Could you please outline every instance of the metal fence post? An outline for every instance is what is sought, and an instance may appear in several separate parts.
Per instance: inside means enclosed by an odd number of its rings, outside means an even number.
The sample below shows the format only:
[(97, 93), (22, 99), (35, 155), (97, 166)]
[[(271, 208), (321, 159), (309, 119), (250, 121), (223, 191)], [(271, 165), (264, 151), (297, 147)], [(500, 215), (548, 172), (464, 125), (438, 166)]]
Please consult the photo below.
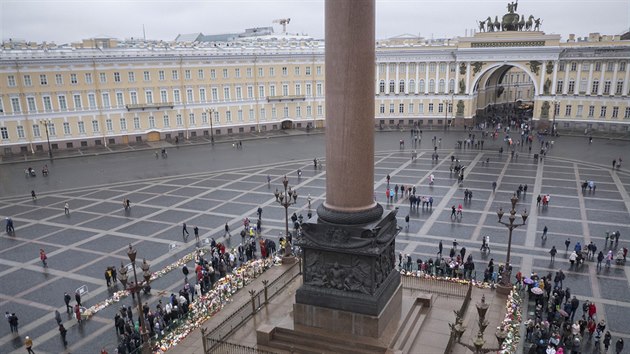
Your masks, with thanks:
[(204, 327), (201, 327), (200, 330), (201, 330), (202, 338), (203, 353), (205, 354), (208, 353), (206, 346), (206, 331)]
[(265, 304), (268, 304), (268, 285), (269, 281), (267, 280), (262, 280), (262, 282), (264, 286), (264, 292)]
[(298, 261), (299, 273), (297, 274), (302, 274), (302, 261), (301, 257), (298, 257)]
[(252, 310), (252, 314), (255, 314), (256, 312), (255, 295), (256, 291), (254, 290), (249, 290), (249, 293), (251, 297)]

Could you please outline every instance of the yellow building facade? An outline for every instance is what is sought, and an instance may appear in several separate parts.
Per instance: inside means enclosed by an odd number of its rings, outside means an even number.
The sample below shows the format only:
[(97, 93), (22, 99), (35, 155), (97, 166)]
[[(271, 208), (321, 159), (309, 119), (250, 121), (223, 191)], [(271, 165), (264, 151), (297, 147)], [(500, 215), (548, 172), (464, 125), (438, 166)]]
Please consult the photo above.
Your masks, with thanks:
[[(99, 145), (130, 144), (138, 142), (183, 139), (291, 128), (325, 127), (324, 97), (325, 89), (324, 43), (309, 37), (282, 35), (223, 43), (199, 43), (129, 42), (95, 38), (72, 46), (59, 47), (45, 44), (4, 43), (0, 55), (0, 154), (22, 154), (48, 150), (48, 139), (52, 150)], [(431, 128), (472, 125), (479, 109), (506, 101), (529, 101), (533, 107), (533, 124), (544, 126), (555, 122), (558, 129), (582, 128), (627, 131), (630, 124), (629, 86), (630, 42), (615, 36), (592, 35), (587, 38), (561, 41), (560, 36), (537, 31), (521, 32), (488, 32), (447, 40), (431, 41), (416, 37), (399, 37), (377, 42), (374, 122), (376, 127), (398, 125)], [(497, 95), (497, 90), (506, 91), (503, 96)]]

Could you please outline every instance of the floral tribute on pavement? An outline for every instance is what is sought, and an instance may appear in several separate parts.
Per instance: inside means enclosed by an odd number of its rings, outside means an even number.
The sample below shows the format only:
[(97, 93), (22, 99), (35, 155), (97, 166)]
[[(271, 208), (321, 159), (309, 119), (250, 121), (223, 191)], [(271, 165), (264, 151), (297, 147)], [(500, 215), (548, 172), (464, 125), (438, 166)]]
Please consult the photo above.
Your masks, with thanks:
[(431, 280), (435, 280), (449, 282), (463, 285), (467, 285), (471, 283), (476, 287), (482, 289), (487, 289), (492, 287), (489, 283), (477, 281), (473, 279), (472, 280), (468, 280), (455, 277), (447, 277), (437, 276), (426, 273), (422, 271), (412, 271), (400, 270), (401, 276), (405, 276), (413, 278), (417, 278)]
[(512, 354), (517, 352), (517, 348), (520, 341), (520, 327), (522, 320), (522, 312), (521, 305), (522, 301), (521, 296), (515, 288), (509, 294), (506, 305), (506, 313), (501, 325), (496, 329), (505, 331), (507, 334), (506, 338), (501, 347), (500, 354)]

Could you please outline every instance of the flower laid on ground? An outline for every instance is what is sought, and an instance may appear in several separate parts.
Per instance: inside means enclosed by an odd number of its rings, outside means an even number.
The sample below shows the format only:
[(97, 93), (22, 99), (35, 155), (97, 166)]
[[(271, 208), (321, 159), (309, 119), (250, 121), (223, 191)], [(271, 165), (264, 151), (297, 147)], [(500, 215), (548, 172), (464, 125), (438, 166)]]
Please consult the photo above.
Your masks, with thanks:
[(435, 280), (444, 281), (466, 285), (471, 283), (478, 288), (482, 289), (486, 289), (492, 287), (489, 283), (473, 280), (469, 280), (453, 277), (447, 277), (437, 276), (426, 273), (422, 271), (409, 271), (401, 270), (400, 272), (401, 276), (406, 276), (415, 278), (426, 279), (431, 279)]
[(506, 332), (507, 334), (506, 338), (501, 347), (500, 354), (512, 354), (517, 352), (518, 345), (520, 341), (520, 326), (522, 319), (521, 305), (522, 301), (521, 297), (517, 290), (513, 289), (509, 295), (506, 304), (506, 313), (503, 321), (497, 329)]

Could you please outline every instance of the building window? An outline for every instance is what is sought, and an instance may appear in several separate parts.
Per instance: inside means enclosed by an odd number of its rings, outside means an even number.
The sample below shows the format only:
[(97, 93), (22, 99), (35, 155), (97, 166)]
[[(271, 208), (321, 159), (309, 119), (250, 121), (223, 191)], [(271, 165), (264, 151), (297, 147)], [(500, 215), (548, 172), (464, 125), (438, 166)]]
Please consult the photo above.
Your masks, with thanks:
[(444, 105), (443, 103), (439, 103), (438, 106), (438, 113), (443, 113), (444, 111)]
[(283, 114), (284, 118), (289, 118), (289, 108), (290, 107), (286, 106), (284, 107), (283, 108)]
[(135, 73), (133, 72), (128, 72), (128, 81), (131, 83), (135, 82)]
[(248, 86), (247, 89), (247, 98), (249, 99), (253, 99), (253, 86)]
[[(24, 75), (24, 85), (27, 86), (32, 86), (32, 82), (31, 77), (30, 75)], [(12, 75), (13, 79), (15, 82), (15, 79)]]
[(240, 78), (240, 70), (239, 68), (235, 68), (235, 78)]
[(181, 114), (177, 114), (176, 117), (176, 122), (177, 126), (182, 126), (183, 124), (183, 120)]
[(155, 120), (154, 116), (149, 116), (148, 119), (149, 124), (149, 128), (152, 129), (156, 127)]
[(224, 87), (224, 100), (230, 100), (230, 91), (229, 87)]
[(399, 83), (399, 93), (405, 93), (405, 84), (404, 80), (400, 80)]
[(261, 108), (260, 111), (260, 116), (261, 120), (265, 120), (266, 118), (266, 110), (265, 108)]
[[(55, 74), (55, 83), (58, 85), (63, 85), (63, 78), (62, 74)], [(44, 85), (43, 82), (42, 85)], [(41, 75), (40, 76), (41, 78)]]
[(62, 95), (61, 95), (59, 96), (58, 97), (59, 108), (61, 111), (65, 111), (67, 110), (67, 106), (66, 97)]
[(612, 112), (612, 118), (618, 118), (619, 111), (619, 107), (618, 106), (614, 106)]
[(432, 78), (429, 82), (429, 91), (430, 93), (434, 93), (435, 91), (435, 82)]
[(108, 132), (112, 132), (113, 130), (113, 123), (112, 119), (106, 119), (106, 129)]
[(566, 105), (565, 110), (565, 115), (566, 117), (570, 117), (571, 116), (572, 106), (573, 105)]
[(428, 107), (429, 113), (433, 113), (434, 111), (434, 104), (432, 103), (430, 103)]
[(116, 102), (118, 107), (120, 107), (124, 106), (124, 97), (122, 92), (116, 92)]
[(287, 76), (288, 72), (287, 67), (282, 67), (282, 74), (283, 76)]
[(49, 124), (48, 122), (48, 130), (50, 135), (52, 136), (56, 136), (56, 131), (54, 123), (50, 122)]
[(88, 95), (88, 100), (90, 109), (95, 109), (96, 107), (96, 105), (95, 94), (91, 93), (89, 94)]
[(576, 71), (577, 69), (577, 63), (575, 62), (571, 62), (571, 66), (570, 71)]
[(200, 102), (206, 102), (206, 92), (205, 88), (200, 88), (199, 91)]
[(202, 112), (201, 116), (202, 120), (202, 124), (208, 124), (208, 116), (206, 112)]
[(414, 112), (414, 105), (413, 103), (409, 103), (408, 106), (408, 113), (410, 114)]
[(210, 69), (210, 76), (212, 80), (216, 79), (216, 70), (214, 69)]
[(385, 104), (380, 104), (380, 108), (379, 111), (381, 114), (385, 114)]
[(577, 108), (576, 117), (582, 117), (583, 111), (583, 105), (578, 105)]
[(309, 105), (305, 108), (307, 108), (307, 117), (311, 117), (312, 115), (312, 107), (313, 106)]
[(85, 134), (85, 123), (83, 121), (79, 121), (78, 124), (78, 128), (79, 134)]
[(19, 113), (21, 112), (21, 108), (19, 98), (15, 97), (12, 97), (11, 100), (12, 107), (13, 113)]
[(247, 68), (246, 71), (246, 76), (247, 78), (251, 78), (253, 77), (252, 68)]
[(323, 109), (322, 105), (318, 105), (317, 108), (317, 114), (319, 117), (323, 116)]
[(608, 62), (606, 66), (606, 71), (609, 72), (613, 72), (614, 70), (614, 62)]
[(571, 94), (575, 94), (575, 80), (571, 79), (569, 82), (568, 87), (568, 93)]
[(444, 79), (440, 79), (439, 82), (439, 93), (444, 93), (445, 91), (445, 83)]
[(563, 89), (563, 80), (559, 80), (557, 81), (556, 92), (558, 93), (562, 93)]
[(627, 119), (629, 119), (630, 117), (630, 107), (626, 107), (625, 110), (624, 118)]
[(317, 76), (321, 76), (322, 74), (321, 66), (317, 66), (316, 69), (316, 74)]
[(98, 120), (92, 120), (92, 128), (94, 133), (96, 133), (100, 132), (100, 129)]
[(592, 85), (592, 89), (591, 93), (593, 94), (597, 94), (598, 92), (599, 85), (599, 81), (598, 80), (594, 80)]
[(148, 71), (144, 71), (143, 74), (143, 80), (146, 82), (150, 81), (150, 72)]
[(92, 84), (92, 74), (90, 73), (85, 73), (85, 80), (86, 84)]
[(222, 70), (223, 76), (224, 79), (229, 77), (228, 73), (228, 69), (224, 69)]
[(623, 82), (622, 80), (618, 80), (616, 86), (615, 94), (618, 95), (622, 95), (623, 87)]
[(418, 89), (418, 90), (420, 93), (424, 93), (425, 91), (425, 81), (421, 79), (419, 82)]
[(300, 67), (298, 66), (297, 65), (294, 69), (295, 76), (300, 76)]
[(126, 118), (120, 118), (120, 127), (121, 131), (126, 131), (127, 129), (127, 127)]
[(289, 94), (288, 90), (288, 86), (287, 84), (283, 84), (282, 87), (282, 95), (284, 96), (288, 96)]
[(390, 104), (389, 107), (389, 113), (392, 114), (395, 112), (395, 108), (394, 104)]
[(166, 90), (161, 90), (160, 93), (160, 97), (161, 103), (165, 103), (168, 102), (168, 95)]
[(455, 81), (454, 79), (450, 79), (449, 82), (449, 93), (454, 93), (455, 85)]
[(606, 106), (602, 106), (600, 109), (600, 118), (605, 118), (606, 116), (607, 107)]
[(33, 97), (27, 97), (27, 107), (29, 112), (36, 112), (37, 108), (36, 110), (35, 98)]
[(446, 64), (444, 63), (440, 63), (439, 65), (440, 71), (441, 73), (445, 73), (446, 71)]
[(113, 76), (114, 78), (114, 82), (119, 82), (121, 81), (120, 77), (120, 73), (118, 72), (114, 72)]
[(24, 127), (20, 125), (21, 126), (17, 126), (17, 134), (19, 139), (23, 139), (25, 138), (25, 134)]
[(73, 95), (73, 97), (74, 102), (75, 110), (77, 109), (81, 109), (82, 107), (81, 96), (80, 94), (77, 94)]
[(8, 86), (10, 87), (14, 87), (16, 86), (16, 82), (15, 77), (14, 75), (8, 75), (7, 78)]
[(199, 80), (203, 80), (204, 78), (204, 70), (202, 69), (198, 69), (198, 78)]
[(165, 74), (164, 70), (160, 70), (159, 69), (158, 74), (159, 81), (164, 81), (165, 79)]
[(185, 72), (185, 78), (186, 80), (190, 80), (191, 78), (191, 71), (188, 69), (186, 69)]
[(592, 105), (590, 106), (589, 107), (588, 117), (590, 118), (594, 117), (595, 106)]
[(38, 124), (34, 124), (33, 127), (33, 136), (37, 138), (41, 137), (41, 135), (40, 128)]
[(262, 85), (260, 85), (259, 88), (259, 93), (258, 95), (260, 99), (264, 98), (265, 96), (265, 87)]
[(299, 84), (295, 84), (295, 95), (301, 95), (301, 85)]
[(181, 100), (180, 93), (179, 89), (175, 89), (174, 91), (173, 89), (173, 95), (175, 103), (181, 103)]
[(9, 138), (8, 129), (5, 127), (0, 127), (0, 134), (2, 139), (4, 140), (8, 140)]
[(248, 118), (250, 122), (256, 121), (255, 120), (254, 113), (254, 109), (249, 109), (248, 112)]
[(601, 62), (595, 62), (595, 67), (594, 71), (598, 72), (601, 71)]
[(236, 99), (238, 100), (242, 100), (242, 88), (239, 86), (235, 88), (236, 92)]
[(131, 93), (130, 91), (131, 104), (136, 105), (138, 104), (138, 101), (137, 92), (133, 91)]
[(164, 115), (163, 118), (163, 126), (166, 128), (170, 127), (170, 120), (168, 115)]
[(419, 103), (418, 106), (418, 111), (419, 113), (423, 113), (424, 111), (424, 105), (423, 103)]
[(389, 93), (394, 93), (395, 91), (395, 82), (394, 80), (390, 80), (389, 87)]
[(274, 97), (276, 92), (275, 91), (275, 85), (270, 85), (270, 96), (273, 97)]
[(52, 107), (52, 102), (50, 97), (49, 96), (45, 96), (41, 99), (43, 99), (44, 110), (47, 112), (51, 112), (53, 108)]
[(581, 79), (580, 84), (579, 92), (582, 94), (586, 93), (587, 89), (587, 85), (588, 83), (586, 78), (582, 78), (584, 79)]
[(429, 72), (434, 73), (436, 72), (436, 63), (433, 62), (429, 64)]
[(211, 88), (211, 92), (212, 98), (213, 101), (217, 101), (218, 99), (218, 89), (216, 88)]
[(560, 63), (559, 63), (558, 67), (558, 71), (560, 72), (564, 72), (565, 70), (565, 64), (566, 63), (562, 62)]
[(610, 94), (611, 85), (611, 81), (607, 80), (604, 84), (603, 94), (608, 95)]
[(64, 135), (71, 135), (71, 131), (70, 124), (69, 122), (63, 122), (63, 125)]
[(305, 74), (306, 76), (310, 76), (311, 74), (311, 68), (312, 67), (309, 66), (305, 67)]
[(147, 105), (148, 104), (152, 104), (153, 102), (153, 100), (152, 91), (145, 91), (145, 96)]
[(400, 102), (399, 107), (398, 113), (402, 113), (400, 114), (404, 113), (404, 105), (405, 104), (401, 103)]
[(227, 110), (229, 111), (226, 111), (226, 121), (227, 123), (231, 123), (232, 122), (231, 111)]
[(178, 70), (172, 70), (172, 80), (178, 80)]
[(189, 113), (189, 124), (192, 126), (196, 125), (195, 124), (195, 114), (193, 113)]
[(134, 129), (137, 130), (141, 129), (140, 121), (139, 116), (138, 118), (137, 116), (133, 118), (133, 121)]
[(194, 102), (193, 91), (192, 89), (187, 89), (187, 102), (192, 103), (190, 102)]
[(104, 108), (110, 108), (110, 100), (109, 93), (102, 93), (102, 97), (103, 105)]
[(409, 81), (409, 92), (411, 93), (415, 93), (416, 85), (415, 86), (415, 82), (413, 79)]
[(264, 77), (264, 69), (262, 68), (258, 68), (258, 77)]

